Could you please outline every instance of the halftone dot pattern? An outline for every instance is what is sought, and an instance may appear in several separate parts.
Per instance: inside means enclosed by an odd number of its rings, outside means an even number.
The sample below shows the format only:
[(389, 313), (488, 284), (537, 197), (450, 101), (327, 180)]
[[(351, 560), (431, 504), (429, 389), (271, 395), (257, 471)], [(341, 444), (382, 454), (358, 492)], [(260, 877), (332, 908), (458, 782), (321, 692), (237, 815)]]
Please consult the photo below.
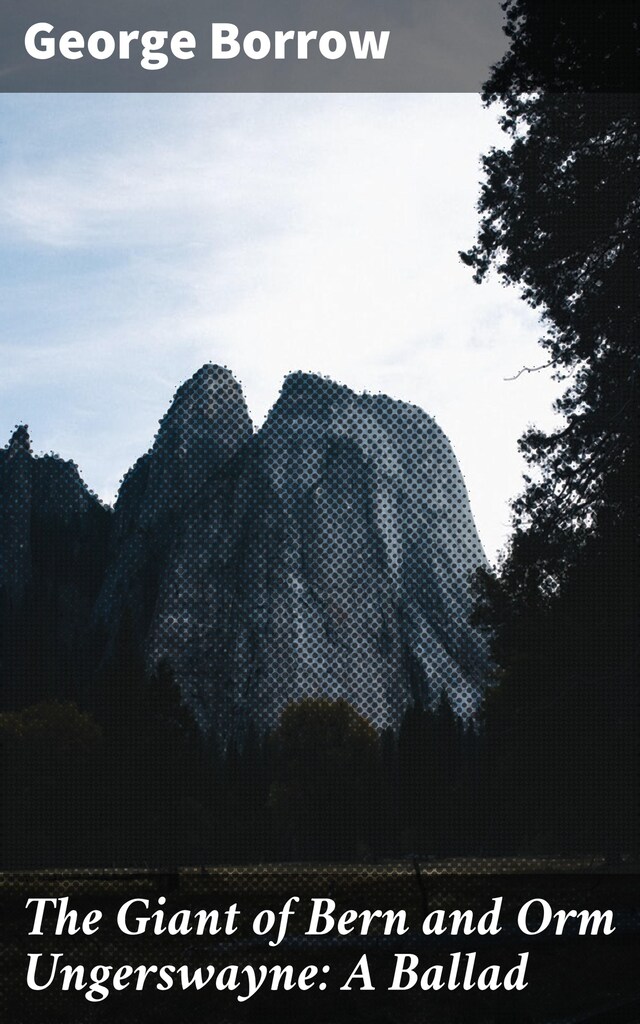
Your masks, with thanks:
[[(1, 586), (17, 603), (33, 581), (55, 579), (59, 590), (52, 614), (67, 652), (92, 651), (86, 637), (101, 638), (99, 658), (105, 665), (124, 628), (129, 629), (152, 678), (167, 664), (204, 736), (216, 736), (222, 746), (241, 747), (245, 735), (303, 723), (297, 709), (320, 718), (330, 745), (348, 723), (366, 764), (368, 736), (398, 725), (409, 705), (449, 706), (462, 723), (472, 726), (481, 704), (487, 673), (487, 644), (470, 624), (472, 573), (485, 564), (456, 457), (440, 428), (421, 410), (381, 395), (359, 395), (327, 379), (297, 372), (289, 377), (263, 428), (254, 432), (239, 385), (225, 367), (205, 366), (180, 388), (149, 452), (139, 460), (124, 480), (113, 514), (84, 487), (74, 465), (52, 456), (33, 458), (26, 427), (19, 427), (0, 457), (0, 488), (3, 492)], [(400, 864), (273, 864), (159, 871), (145, 869), (8, 873), (0, 881), (7, 922), (0, 947), (3, 984), (1, 1018), (20, 1024), (122, 1024), (305, 1020), (319, 1024), (391, 1024), (579, 1020), (595, 1009), (628, 1008), (638, 998), (632, 951), (638, 926), (634, 877), (561, 873), (605, 871), (606, 863), (541, 857), (418, 859), (409, 855)], [(34, 994), (25, 989), (26, 952), (56, 949), (71, 964), (211, 964), (326, 965), (330, 986), (311, 993), (264, 992), (243, 1004), (216, 989), (160, 994), (153, 986), (90, 1003), (81, 992), (61, 993), (58, 985)], [(531, 896), (546, 896), (554, 907), (614, 907), (617, 943), (551, 939), (543, 960), (533, 938), (530, 985), (523, 999), (458, 991), (390, 993), (388, 987), (395, 952), (418, 953), (424, 965), (449, 961), (453, 950), (478, 950), (481, 962), (513, 967), (515, 949), (526, 948), (513, 930), (513, 913)], [(335, 910), (405, 909), (410, 931), (405, 935), (305, 935), (300, 914), (280, 947), (248, 933), (246, 923), (261, 908), (277, 910), (294, 894), (307, 910), (312, 897), (335, 900)], [(113, 926), (121, 903), (139, 897), (168, 912), (239, 904), (245, 922), (237, 936), (196, 940), (167, 934), (126, 937)], [(103, 909), (104, 925), (95, 936), (29, 938), (25, 901), (32, 896), (70, 897), (74, 909)], [(502, 893), (507, 925), (501, 939), (426, 938), (419, 927), (424, 916), (437, 908), (486, 911)], [(341, 993), (340, 986), (366, 951), (378, 991)], [(55, 832), (44, 808), (34, 809), (33, 847)], [(90, 720), (79, 713), (73, 719), (75, 742), (93, 742)], [(33, 861), (64, 863), (64, 853), (44, 849)], [(170, 816), (157, 822), (158, 842), (167, 845)], [(53, 529), (57, 562), (46, 562)], [(64, 686), (64, 654), (54, 684)], [(348, 716), (333, 714), (342, 703), (351, 708)], [(48, 523), (43, 543), (38, 522)], [(549, 973), (549, 955), (559, 970)]]
[[(104, 555), (111, 518), (110, 510), (84, 485), (76, 465), (53, 454), (34, 457), (27, 425), (17, 426), (7, 446), (0, 451), (0, 677), (3, 708), (20, 707), (41, 701), (79, 699), (75, 666), (86, 655), (92, 610), (104, 572)], [(16, 660), (10, 656), (7, 647), (19, 652)]]
[(31, 578), (32, 534), (34, 519), (45, 520), (50, 516), (59, 528), (72, 526), (77, 530), (79, 543), (87, 533), (86, 523), (93, 511), (107, 515), (106, 509), (84, 484), (79, 475), (76, 465), (53, 454), (33, 458), (29, 433), (27, 425), (20, 425), (15, 428), (8, 444), (0, 453), (0, 494), (2, 498), (0, 509), (0, 589), (10, 593), (15, 603), (20, 600)]
[(150, 450), (126, 476), (116, 505), (111, 562), (95, 615), (111, 631), (129, 614), (151, 671), (167, 662), (203, 731), (215, 733), (223, 744), (239, 739), (250, 724), (261, 732), (274, 728), (287, 705), (314, 698), (344, 699), (378, 729), (397, 726), (407, 706), (417, 699), (431, 707), (444, 697), (465, 723), (473, 721), (481, 701), (486, 672), (486, 644), (470, 624), (472, 576), (485, 563), (460, 471), (448, 440), (432, 419), (419, 409), (381, 395), (359, 395), (327, 379), (305, 373), (290, 374), (263, 428), (254, 433), (239, 385), (225, 368), (207, 364), (179, 389)]

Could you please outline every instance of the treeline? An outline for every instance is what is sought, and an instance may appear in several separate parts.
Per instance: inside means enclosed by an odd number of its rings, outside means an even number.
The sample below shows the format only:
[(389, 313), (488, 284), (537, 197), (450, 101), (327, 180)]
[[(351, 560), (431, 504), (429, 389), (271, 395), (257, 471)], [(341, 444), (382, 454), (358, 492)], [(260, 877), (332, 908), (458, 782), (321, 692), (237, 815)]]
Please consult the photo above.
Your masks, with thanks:
[(182, 704), (168, 668), (148, 680), (131, 649), (120, 653), (102, 682), (108, 698), (92, 715), (73, 704), (42, 703), (0, 715), (0, 731), (4, 747), (3, 798), (3, 865), (16, 868), (43, 866), (168, 866), (273, 861), (361, 861), (418, 856), (560, 853), (621, 854), (634, 849), (635, 821), (630, 813), (631, 727), (622, 730), (618, 713), (602, 713), (607, 700), (596, 707), (553, 691), (551, 683), (529, 704), (498, 687), (489, 699), (483, 728), (466, 728), (443, 700), (435, 709), (410, 706), (397, 733), (379, 733), (344, 701), (308, 700), (287, 707), (275, 732), (263, 737), (251, 734), (224, 752), (202, 736)]
[(522, 492), (513, 503), (513, 533), (498, 570), (481, 584), (478, 617), (490, 630), (498, 686), (488, 707), (486, 742), (507, 781), (503, 798), (511, 805), (523, 779), (531, 789), (531, 822), (536, 821), (535, 800), (543, 801), (548, 831), (583, 846), (589, 839), (637, 847), (640, 815), (638, 763), (639, 578), (638, 426), (640, 221), (638, 170), (640, 127), (637, 71), (639, 23), (633, 3), (607, 5), (589, 0), (578, 7), (568, 1), (504, 0), (509, 50), (492, 70), (483, 90), (484, 103), (498, 106), (505, 141), (483, 157), (483, 180), (478, 207), (480, 218), (476, 244), (463, 257), (479, 283), (493, 271), (540, 314), (542, 365), (525, 370), (551, 374), (564, 384), (556, 427), (548, 432), (531, 428), (519, 442), (529, 467)]
[[(343, 702), (307, 701), (287, 709), (273, 736), (248, 736), (223, 752), (205, 743), (182, 706), (166, 668), (150, 681), (125, 639), (93, 691), (106, 696), (90, 715), (73, 704), (6, 705), (0, 723), (4, 745), (4, 863), (106, 863), (191, 864), (241, 860), (353, 859), (446, 854), (604, 853), (614, 857), (638, 850), (638, 498), (639, 246), (638, 161), (640, 126), (637, 90), (638, 17), (635, 5), (504, 0), (509, 49), (484, 86), (484, 101), (499, 106), (506, 142), (485, 155), (477, 243), (462, 256), (480, 283), (493, 270), (542, 317), (542, 367), (565, 383), (555, 430), (530, 430), (519, 442), (529, 466), (523, 492), (514, 502), (513, 535), (497, 572), (479, 580), (476, 620), (488, 630), (495, 669), (481, 720), (465, 730), (447, 705), (409, 708), (397, 734), (380, 735)], [(35, 648), (31, 612), (19, 621), (4, 617), (4, 661), (12, 693), (21, 693), (21, 666), (29, 663), (32, 694), (40, 693), (52, 662), (63, 680), (67, 661), (44, 633)], [(67, 609), (48, 602), (48, 619), (70, 622)]]

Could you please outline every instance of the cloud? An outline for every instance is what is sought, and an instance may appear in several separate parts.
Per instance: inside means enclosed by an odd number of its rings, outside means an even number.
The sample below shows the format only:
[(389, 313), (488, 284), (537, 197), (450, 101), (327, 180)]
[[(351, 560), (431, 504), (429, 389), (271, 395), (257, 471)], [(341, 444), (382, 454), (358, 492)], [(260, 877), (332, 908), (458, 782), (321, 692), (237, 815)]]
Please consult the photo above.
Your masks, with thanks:
[(255, 420), (263, 419), (286, 373), (299, 367), (330, 375), (359, 390), (383, 391), (420, 405), (435, 416), (452, 441), (466, 477), (481, 535), (491, 556), (503, 542), (508, 528), (508, 500), (518, 489), (522, 467), (515, 441), (530, 420), (548, 423), (554, 388), (544, 374), (503, 381), (521, 366), (539, 361), (537, 320), (517, 296), (493, 281), (479, 289), (456, 254), (474, 241), (480, 154), (500, 137), (495, 119), (473, 95), (199, 96), (96, 96), (11, 98), (5, 159), (0, 174), (2, 254), (9, 271), (0, 292), (5, 312), (5, 433), (19, 416), (35, 424), (34, 443), (76, 458), (91, 485), (109, 499), (130, 462), (147, 446), (176, 385), (207, 359), (227, 363), (243, 383)]

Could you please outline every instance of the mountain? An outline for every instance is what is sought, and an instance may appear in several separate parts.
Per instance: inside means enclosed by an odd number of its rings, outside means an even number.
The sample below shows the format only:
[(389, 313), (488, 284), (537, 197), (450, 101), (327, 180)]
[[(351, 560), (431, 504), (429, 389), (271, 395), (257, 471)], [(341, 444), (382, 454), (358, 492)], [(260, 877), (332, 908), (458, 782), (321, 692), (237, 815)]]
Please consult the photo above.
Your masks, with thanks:
[(74, 463), (52, 456), (34, 457), (26, 425), (17, 427), (8, 444), (0, 453), (0, 707), (20, 706), (53, 696), (65, 699), (76, 697), (88, 683), (96, 656), (90, 642), (90, 614), (104, 577), (111, 513), (85, 486)]
[(207, 364), (179, 389), (152, 446), (125, 478), (113, 514), (108, 567), (94, 613), (94, 624), (106, 637), (107, 653), (116, 647), (123, 630), (130, 631), (151, 675), (168, 664), (184, 698), (204, 730), (217, 735), (223, 743), (274, 726), (285, 707), (306, 697), (343, 697), (379, 728), (397, 725), (406, 706), (418, 697), (424, 705), (435, 705), (443, 694), (460, 717), (471, 720), (479, 707), (486, 670), (486, 650), (469, 622), (472, 574), (485, 563), (461, 474), (448, 440), (432, 419), (417, 408), (381, 395), (359, 395), (327, 379), (299, 372), (289, 376), (263, 427), (254, 433), (240, 387), (227, 369)]
[(105, 670), (127, 646), (152, 678), (172, 678), (205, 734), (216, 735), (223, 745), (274, 727), (285, 707), (309, 697), (343, 698), (379, 729), (397, 726), (407, 706), (415, 701), (434, 708), (443, 696), (462, 719), (473, 720), (482, 698), (487, 658), (484, 642), (469, 623), (472, 574), (485, 563), (461, 474), (448, 439), (422, 410), (382, 395), (358, 394), (327, 379), (305, 373), (290, 374), (262, 429), (254, 431), (240, 386), (226, 368), (207, 364), (179, 388), (151, 447), (125, 476), (114, 510), (106, 509), (84, 484), (75, 465), (53, 456), (34, 457), (26, 427), (18, 427), (0, 457), (0, 665), (3, 707), (44, 699), (75, 699), (90, 706), (110, 699), (104, 689)]

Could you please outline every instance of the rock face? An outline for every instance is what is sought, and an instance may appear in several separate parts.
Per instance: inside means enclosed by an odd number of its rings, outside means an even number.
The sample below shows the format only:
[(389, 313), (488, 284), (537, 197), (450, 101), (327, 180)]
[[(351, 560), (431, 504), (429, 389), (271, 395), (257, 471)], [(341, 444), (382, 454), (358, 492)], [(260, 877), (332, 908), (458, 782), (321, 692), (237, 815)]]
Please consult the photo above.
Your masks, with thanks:
[(127, 617), (140, 647), (147, 647), (169, 600), (171, 625), (166, 652), (173, 667), (188, 654), (186, 648), (197, 640), (197, 623), (191, 612), (204, 562), (208, 564), (218, 544), (214, 535), (193, 536), (194, 521), (214, 523), (232, 498), (228, 478), (233, 475), (234, 461), (252, 437), (253, 430), (241, 389), (226, 368), (206, 365), (178, 390), (168, 413), (161, 422), (154, 445), (131, 469), (124, 480), (115, 506), (109, 566), (94, 616), (96, 625), (112, 638)]
[(86, 680), (91, 671), (92, 656), (89, 640), (90, 613), (103, 579), (111, 512), (85, 487), (74, 464), (52, 456), (34, 457), (27, 428), (20, 425), (0, 455), (0, 706), (11, 707), (50, 698), (63, 699), (77, 696), (81, 678)]
[(114, 511), (106, 510), (83, 484), (74, 465), (51, 456), (33, 458), (26, 428), (18, 428), (0, 458), (0, 600), (2, 703), (9, 706), (39, 699), (91, 698), (125, 634), (152, 677), (168, 664), (185, 700), (205, 732), (217, 736), (223, 745), (274, 726), (285, 706), (308, 697), (344, 698), (380, 729), (398, 724), (407, 705), (416, 699), (433, 706), (444, 696), (462, 718), (471, 719), (479, 708), (486, 672), (486, 650), (469, 621), (472, 573), (485, 563), (460, 472), (449, 442), (434, 421), (419, 409), (380, 395), (359, 395), (324, 378), (298, 373), (289, 376), (262, 429), (254, 432), (240, 387), (227, 369), (207, 364), (179, 389), (151, 448), (126, 475)]
[(112, 641), (126, 619), (151, 671), (168, 662), (184, 696), (204, 730), (217, 734), (222, 743), (241, 737), (250, 725), (261, 731), (274, 725), (286, 704), (319, 695), (345, 699), (380, 728), (397, 725), (407, 704), (416, 698), (434, 705), (444, 694), (458, 714), (468, 719), (476, 713), (484, 684), (487, 652), (469, 623), (471, 575), (484, 561), (462, 477), (450, 444), (435, 422), (419, 409), (383, 396), (360, 395), (321, 377), (291, 374), (261, 431), (254, 434), (239, 386), (225, 369), (206, 365), (179, 390), (151, 449), (126, 476), (115, 508), (109, 566), (95, 612), (95, 621)]

